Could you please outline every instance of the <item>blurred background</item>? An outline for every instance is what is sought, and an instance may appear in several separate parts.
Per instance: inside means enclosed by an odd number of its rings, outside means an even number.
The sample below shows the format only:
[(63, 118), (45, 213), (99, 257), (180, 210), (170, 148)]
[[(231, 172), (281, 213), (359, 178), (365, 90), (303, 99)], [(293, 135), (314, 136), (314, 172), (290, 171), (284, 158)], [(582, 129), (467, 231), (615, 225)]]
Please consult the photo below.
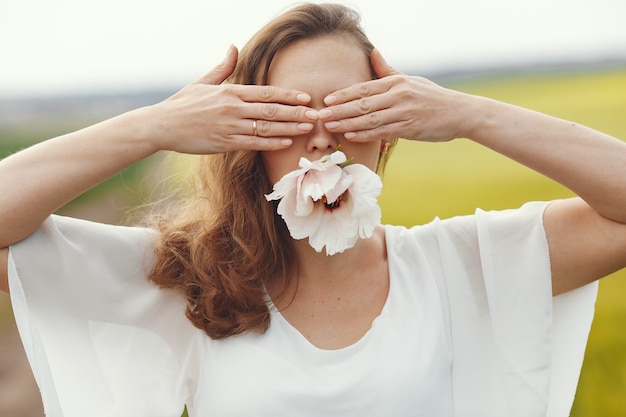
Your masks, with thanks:
[[(26, 0), (0, 3), (0, 158), (39, 141), (75, 130), (120, 113), (164, 99), (220, 62), (229, 44), (241, 45), (264, 24), (291, 4), (287, 1), (180, 1), (111, 0), (107, 2)], [(426, 76), (450, 88), (499, 99), (594, 127), (622, 139), (626, 138), (626, 46), (626, 3), (619, 0), (528, 0), (524, 2), (489, 0), (443, 0), (435, 2), (388, 0), (384, 3), (372, 1), (344, 2), (361, 12), (366, 32), (392, 65), (407, 73)], [(569, 191), (527, 169), (464, 140), (443, 144), (400, 143), (388, 166), (381, 203), (385, 222), (410, 225), (473, 212), (477, 206), (486, 210), (517, 207), (529, 200), (548, 200), (570, 196)], [(601, 282), (596, 315), (572, 416), (623, 416), (626, 405), (626, 305), (626, 277), (622, 270)], [(128, 211), (159, 194), (160, 178), (185, 169), (189, 161), (157, 155), (120, 174), (64, 207), (60, 213), (110, 223), (126, 222)], [(14, 326), (8, 295), (0, 297), (0, 416), (23, 417), (43, 416), (41, 403)]]

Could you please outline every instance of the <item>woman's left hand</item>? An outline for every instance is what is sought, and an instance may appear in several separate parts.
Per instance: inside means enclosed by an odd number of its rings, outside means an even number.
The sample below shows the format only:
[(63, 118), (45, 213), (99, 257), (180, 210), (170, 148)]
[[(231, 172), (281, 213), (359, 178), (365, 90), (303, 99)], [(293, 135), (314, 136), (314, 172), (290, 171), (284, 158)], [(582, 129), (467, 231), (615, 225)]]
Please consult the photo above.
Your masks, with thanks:
[(319, 116), (329, 131), (337, 133), (343, 133), (346, 139), (357, 142), (401, 138), (418, 141), (441, 142), (464, 136), (470, 127), (473, 102), (477, 97), (444, 88), (424, 78), (406, 76), (388, 65), (378, 50), (374, 50), (371, 55), (371, 63), (379, 79), (357, 84), (335, 92), (327, 96), (324, 101), (328, 107), (319, 112)]
[(561, 294), (604, 276), (626, 266), (626, 143), (581, 125), (494, 100), (448, 90), (422, 78), (406, 76), (388, 66), (378, 52), (374, 51), (371, 56), (372, 66), (380, 79), (357, 84), (335, 92), (325, 98), (327, 108), (319, 111), (318, 115), (330, 132), (343, 133), (347, 140), (361, 142), (399, 138), (423, 141), (447, 141), (458, 137), (468, 138), (524, 165), (566, 186), (582, 198), (556, 201), (548, 205), (541, 218), (550, 250), (550, 259), (553, 294)]

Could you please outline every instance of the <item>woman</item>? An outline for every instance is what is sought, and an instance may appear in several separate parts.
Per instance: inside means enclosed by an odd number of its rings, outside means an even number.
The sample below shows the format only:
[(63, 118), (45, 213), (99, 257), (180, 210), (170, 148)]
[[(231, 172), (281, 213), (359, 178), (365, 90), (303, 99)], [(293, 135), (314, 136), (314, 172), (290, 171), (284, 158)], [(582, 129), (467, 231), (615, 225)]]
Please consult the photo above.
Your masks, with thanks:
[[(488, 99), (446, 90), (422, 78), (408, 77), (391, 68), (365, 37), (352, 10), (337, 5), (304, 5), (286, 12), (263, 28), (243, 49), (240, 58), (232, 47), (222, 64), (163, 103), (133, 111), (83, 130), (44, 142), (4, 160), (0, 166), (0, 260), (3, 289), (10, 290), (20, 331), (49, 415), (178, 415), (185, 403), (191, 415), (492, 416), (566, 416), (569, 412), (591, 318), (596, 286), (588, 284), (626, 265), (626, 147), (622, 142), (581, 126)], [(323, 166), (339, 148), (353, 166), (380, 169), (397, 137), (423, 141), (447, 141), (464, 136), (526, 165), (572, 188), (581, 198), (549, 203), (530, 203), (518, 210), (461, 217), (410, 229), (381, 225), (328, 256), (297, 236), (288, 212), (267, 201), (283, 179), (289, 180), (298, 166)], [(199, 174), (200, 185), (175, 216), (160, 218), (153, 229), (115, 227), (49, 215), (69, 200), (122, 169), (160, 150), (207, 155)], [(331, 213), (342, 213), (347, 203), (339, 198), (309, 203)], [(344, 198), (359, 198), (358, 190)]]

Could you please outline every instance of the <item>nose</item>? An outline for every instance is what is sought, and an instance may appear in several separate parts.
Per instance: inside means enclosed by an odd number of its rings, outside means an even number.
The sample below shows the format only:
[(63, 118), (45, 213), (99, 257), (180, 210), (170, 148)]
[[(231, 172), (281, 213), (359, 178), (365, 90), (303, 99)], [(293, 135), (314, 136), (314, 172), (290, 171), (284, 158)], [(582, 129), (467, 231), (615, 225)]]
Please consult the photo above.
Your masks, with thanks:
[(335, 135), (334, 135), (326, 129), (322, 121), (318, 121), (313, 129), (307, 136), (307, 151), (310, 153), (319, 152), (325, 154), (329, 151), (333, 151), (338, 147), (338, 142)]

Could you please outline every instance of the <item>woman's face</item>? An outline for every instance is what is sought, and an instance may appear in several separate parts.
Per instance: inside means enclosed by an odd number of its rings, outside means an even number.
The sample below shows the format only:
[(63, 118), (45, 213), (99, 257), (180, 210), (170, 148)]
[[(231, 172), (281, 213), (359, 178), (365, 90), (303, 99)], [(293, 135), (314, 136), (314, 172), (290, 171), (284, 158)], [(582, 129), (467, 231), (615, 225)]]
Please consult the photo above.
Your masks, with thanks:
[[(323, 100), (328, 94), (349, 86), (372, 79), (369, 58), (353, 38), (343, 35), (301, 40), (292, 43), (280, 50), (275, 56), (270, 66), (267, 84), (287, 88), (296, 89), (307, 93), (313, 98), (309, 106), (319, 110), (326, 107)], [(307, 134), (293, 137), (293, 143), (289, 148), (277, 151), (268, 151), (261, 153), (269, 180), (274, 184), (287, 173), (298, 168), (299, 157), (305, 157), (310, 160), (316, 160), (335, 151), (338, 145), (353, 163), (360, 163), (375, 171), (379, 156), (380, 141), (364, 143), (353, 143), (344, 139), (343, 134), (335, 134), (328, 132), (321, 121), (317, 121), (313, 130)]]

